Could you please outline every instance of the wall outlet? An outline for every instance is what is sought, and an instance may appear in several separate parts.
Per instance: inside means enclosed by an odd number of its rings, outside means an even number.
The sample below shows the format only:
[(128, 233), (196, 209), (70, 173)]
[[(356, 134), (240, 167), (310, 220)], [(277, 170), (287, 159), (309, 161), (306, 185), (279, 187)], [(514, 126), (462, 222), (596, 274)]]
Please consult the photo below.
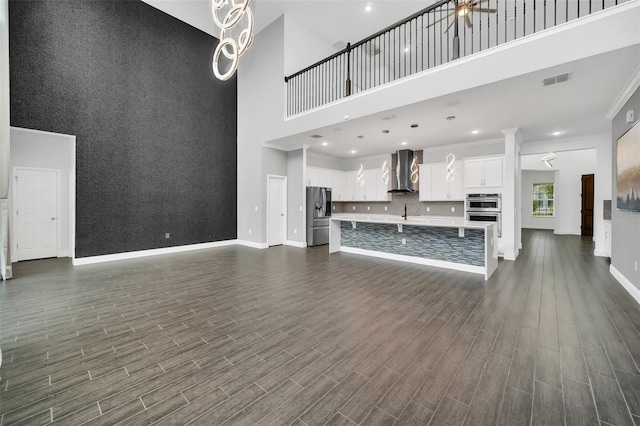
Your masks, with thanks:
[(258, 206), (255, 206), (254, 209), (256, 213), (258, 210)]
[(370, 206), (367, 206), (367, 211), (370, 211)]
[(403, 237), (401, 241), (402, 245), (406, 245), (406, 239), (404, 238)]
[(431, 207), (427, 206), (426, 211), (429, 212), (430, 212), (430, 208)]
[(386, 207), (385, 205), (384, 210), (387, 211), (388, 209), (387, 205)]
[(464, 228), (459, 228), (458, 231), (458, 236), (462, 238), (463, 236), (464, 238)]
[(354, 206), (352, 206), (352, 210), (354, 210), (355, 212), (356, 207)]
[(634, 269), (637, 273), (638, 269), (638, 261), (634, 261)]
[(248, 232), (251, 236), (252, 233), (252, 229), (249, 229)]
[(451, 207), (451, 212), (455, 212), (456, 210), (456, 208), (455, 207)]
[(294, 228), (294, 234), (297, 234), (297, 228)]
[(333, 206), (333, 210), (337, 209), (336, 208), (336, 206)]
[(299, 209), (300, 212), (304, 211), (303, 210), (303, 206), (300, 206)]
[(169, 239), (170, 237), (170, 233), (165, 233), (165, 239)]

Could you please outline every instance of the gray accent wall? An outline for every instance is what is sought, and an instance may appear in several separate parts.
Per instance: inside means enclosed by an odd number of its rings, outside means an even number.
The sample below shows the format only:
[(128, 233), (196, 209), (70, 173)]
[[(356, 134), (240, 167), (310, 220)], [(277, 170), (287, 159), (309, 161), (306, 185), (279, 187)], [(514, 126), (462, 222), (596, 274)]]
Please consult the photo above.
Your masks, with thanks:
[[(611, 263), (619, 272), (637, 288), (640, 289), (640, 212), (618, 210), (613, 200), (611, 216), (612, 227), (611, 254)], [(612, 171), (613, 187), (612, 194), (617, 194), (616, 181), (616, 153), (617, 139), (632, 127), (633, 123), (626, 123), (626, 111), (633, 109), (636, 122), (640, 117), (640, 88), (638, 88), (613, 119), (612, 124)], [(638, 263), (638, 271), (634, 267), (634, 262)]]
[(44, 1), (9, 1), (10, 28), (11, 126), (68, 134), (77, 136), (76, 257), (83, 257), (231, 239), (236, 239), (236, 180), (237, 110), (236, 78), (222, 83), (213, 76), (211, 58), (217, 43), (216, 39), (140, 1), (116, 1), (42, 0)]

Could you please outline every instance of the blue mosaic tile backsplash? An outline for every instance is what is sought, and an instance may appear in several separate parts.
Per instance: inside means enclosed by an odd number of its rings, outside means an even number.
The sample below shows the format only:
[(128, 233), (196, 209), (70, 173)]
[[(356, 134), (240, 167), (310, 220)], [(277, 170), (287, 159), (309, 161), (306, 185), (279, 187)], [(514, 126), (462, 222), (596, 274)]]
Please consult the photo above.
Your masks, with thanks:
[[(444, 261), (476, 266), (484, 266), (485, 254), (484, 230), (478, 229), (465, 229), (465, 237), (458, 237), (458, 228), (440, 227), (430, 227), (403, 225), (403, 232), (399, 233), (396, 224), (381, 224), (356, 222), (356, 229), (353, 229), (351, 222), (341, 222), (341, 245), (347, 247)], [(402, 244), (402, 238), (406, 239), (406, 245)]]

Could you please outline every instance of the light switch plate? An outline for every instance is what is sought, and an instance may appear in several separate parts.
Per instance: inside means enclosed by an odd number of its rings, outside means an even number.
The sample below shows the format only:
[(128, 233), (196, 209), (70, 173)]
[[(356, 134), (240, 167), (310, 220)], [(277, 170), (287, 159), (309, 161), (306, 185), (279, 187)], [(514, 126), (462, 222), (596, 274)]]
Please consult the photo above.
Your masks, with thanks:
[(356, 211), (354, 210), (356, 209), (355, 206), (352, 206), (352, 210)]
[(430, 208), (431, 207), (427, 206), (426, 211), (429, 212), (430, 212)]
[(628, 123), (632, 123), (634, 120), (634, 111), (633, 109), (626, 111), (626, 122)]
[(455, 207), (451, 207), (451, 212), (455, 212), (456, 210), (456, 208)]
[(385, 206), (384, 209), (386, 212), (388, 210), (387, 206)]

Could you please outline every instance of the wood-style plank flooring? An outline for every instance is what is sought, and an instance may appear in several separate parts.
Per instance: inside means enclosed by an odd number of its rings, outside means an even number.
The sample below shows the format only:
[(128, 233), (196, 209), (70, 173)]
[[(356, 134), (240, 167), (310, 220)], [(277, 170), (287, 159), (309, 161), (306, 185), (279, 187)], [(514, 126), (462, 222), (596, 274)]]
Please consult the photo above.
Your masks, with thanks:
[(640, 425), (640, 307), (608, 273), (609, 260), (593, 257), (593, 243), (587, 238), (554, 235), (545, 231), (525, 231), (523, 251), (516, 262), (503, 261), (489, 282), (476, 275), (340, 253), (328, 255), (326, 246), (307, 249), (280, 247), (258, 250), (237, 246), (73, 268), (65, 258), (26, 262), (13, 265), (15, 278), (0, 286), (0, 344), (5, 358), (0, 371), (0, 425), (74, 424), (315, 425), (439, 425), (450, 424), (481, 425)]

